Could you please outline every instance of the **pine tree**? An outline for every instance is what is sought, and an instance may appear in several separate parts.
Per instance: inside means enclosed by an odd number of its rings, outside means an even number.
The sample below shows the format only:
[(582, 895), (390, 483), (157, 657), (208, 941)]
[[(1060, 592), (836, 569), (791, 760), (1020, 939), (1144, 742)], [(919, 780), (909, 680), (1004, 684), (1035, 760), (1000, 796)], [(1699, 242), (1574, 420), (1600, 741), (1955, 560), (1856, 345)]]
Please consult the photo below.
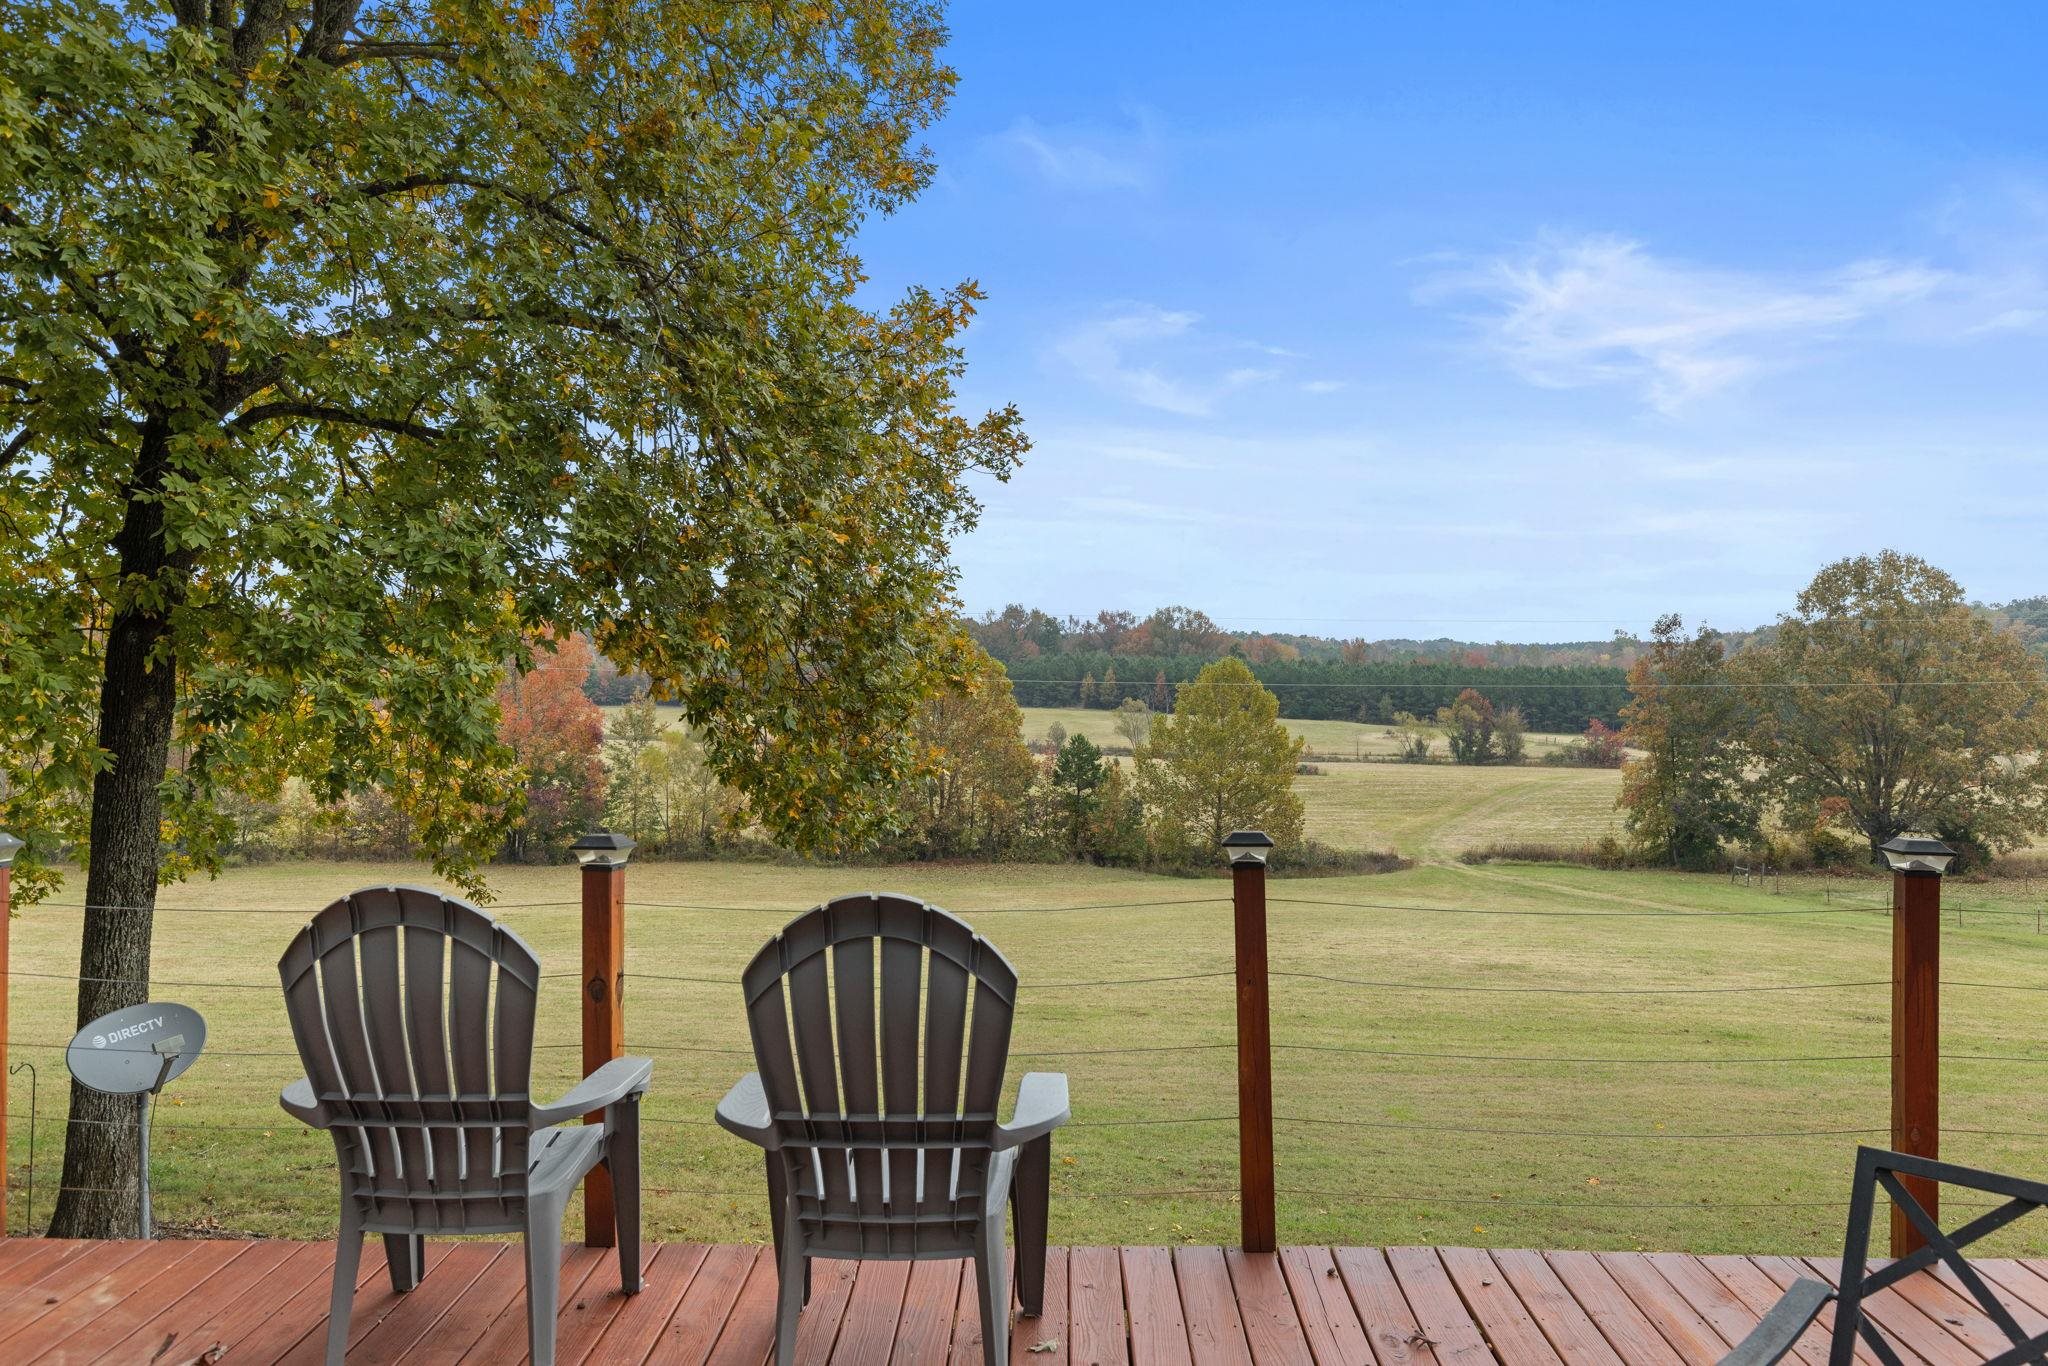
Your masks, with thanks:
[(1069, 853), (1078, 857), (1087, 851), (1089, 823), (1098, 806), (1098, 791), (1104, 780), (1104, 767), (1100, 750), (1084, 735), (1076, 734), (1069, 738), (1053, 764), (1050, 779), (1062, 820)]

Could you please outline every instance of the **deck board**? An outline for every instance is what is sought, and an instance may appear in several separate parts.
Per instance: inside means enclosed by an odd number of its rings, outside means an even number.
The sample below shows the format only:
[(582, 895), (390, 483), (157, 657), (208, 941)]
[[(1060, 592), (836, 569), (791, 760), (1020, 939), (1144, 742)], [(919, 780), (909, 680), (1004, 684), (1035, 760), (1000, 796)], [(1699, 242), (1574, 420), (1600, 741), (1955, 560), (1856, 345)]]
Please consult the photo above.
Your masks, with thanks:
[[(1026, 1317), (1019, 1311), (1012, 1326), (1011, 1359), (1035, 1366), (1070, 1366), (1070, 1337), (1066, 1330), (1068, 1319), (1068, 1251), (1064, 1248), (1048, 1248), (1043, 1309), (1037, 1317)], [(964, 1271), (963, 1280), (971, 1279), (972, 1271)]]
[(1366, 1333), (1378, 1366), (1436, 1366), (1438, 1360), (1385, 1258), (1379, 1249), (1345, 1248), (1334, 1250), (1333, 1257)]
[[(1831, 1259), (1775, 1256), (1295, 1247), (1272, 1256), (1203, 1247), (1050, 1249), (1044, 1315), (1011, 1322), (1011, 1361), (1024, 1366), (1537, 1366), (1707, 1366), (1742, 1338), (1792, 1279), (1835, 1274)], [(0, 1359), (70, 1365), (221, 1359), (263, 1364), (317, 1360), (323, 1352), (332, 1245), (244, 1241), (71, 1244), (0, 1242)], [(772, 1360), (777, 1275), (768, 1247), (672, 1243), (648, 1248), (641, 1294), (620, 1294), (615, 1252), (574, 1246), (564, 1254), (557, 1357), (563, 1366), (764, 1366)], [(426, 1277), (413, 1293), (393, 1295), (378, 1244), (366, 1245), (350, 1326), (351, 1366), (522, 1362), (526, 1355), (525, 1257), (516, 1243), (430, 1242)], [(983, 1360), (977, 1294), (971, 1262), (857, 1263), (819, 1260), (798, 1332), (798, 1361), (976, 1366)], [(1944, 1269), (1873, 1296), (1869, 1308), (1915, 1366), (1979, 1363), (2003, 1348), (2004, 1334)], [(2048, 1262), (1989, 1259), (1976, 1265), (2029, 1332), (2048, 1325)], [(1825, 1339), (1816, 1331), (1802, 1341), (1798, 1360), (1824, 1361)]]
[(1299, 1314), (1306, 1343), (1317, 1366), (1350, 1366), (1354, 1363), (1373, 1363), (1374, 1356), (1359, 1317), (1346, 1292), (1330, 1248), (1289, 1247), (1279, 1251), (1281, 1267)]

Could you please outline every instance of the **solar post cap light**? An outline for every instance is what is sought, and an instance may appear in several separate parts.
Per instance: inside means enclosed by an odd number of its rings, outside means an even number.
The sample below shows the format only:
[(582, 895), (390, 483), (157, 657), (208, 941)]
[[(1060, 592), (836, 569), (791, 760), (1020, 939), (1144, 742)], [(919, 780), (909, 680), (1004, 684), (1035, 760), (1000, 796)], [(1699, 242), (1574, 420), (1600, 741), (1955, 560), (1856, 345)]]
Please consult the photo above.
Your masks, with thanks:
[(626, 864), (632, 851), (636, 846), (636, 841), (627, 836), (607, 831), (584, 834), (570, 846), (579, 864), (586, 866), (622, 866)]
[(1224, 838), (1221, 845), (1227, 852), (1231, 863), (1250, 862), (1264, 864), (1270, 851), (1276, 843), (1262, 831), (1239, 830), (1233, 832)]
[(1958, 856), (1954, 849), (1939, 840), (1918, 837), (1898, 836), (1879, 847), (1893, 872), (1914, 875), (1943, 875)]
[(149, 1177), (149, 1141), (151, 1098), (169, 1081), (182, 1074), (198, 1059), (206, 1038), (206, 1024), (198, 1012), (187, 1006), (163, 1002), (150, 1002), (117, 1010), (95, 1019), (77, 1034), (66, 1051), (67, 1066), (75, 1079), (88, 1088), (110, 1095), (135, 1095), (137, 1100), (139, 1225), (141, 1238), (152, 1237)]
[(16, 855), (24, 846), (24, 842), (11, 834), (0, 832), (0, 867), (10, 867)]

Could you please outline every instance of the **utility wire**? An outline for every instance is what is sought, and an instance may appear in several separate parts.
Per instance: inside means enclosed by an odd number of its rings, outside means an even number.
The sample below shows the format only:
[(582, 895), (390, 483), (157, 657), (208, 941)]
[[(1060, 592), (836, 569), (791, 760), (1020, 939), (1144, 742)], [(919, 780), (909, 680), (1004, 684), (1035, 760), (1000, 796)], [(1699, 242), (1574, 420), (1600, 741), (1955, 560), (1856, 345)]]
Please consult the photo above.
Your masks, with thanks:
[[(1201, 905), (1230, 905), (1228, 897), (1214, 895), (1207, 897), (1165, 900), (1056, 906), (962, 908), (948, 907), (951, 912), (962, 917), (1002, 914), (1040, 914), (1122, 909), (1136, 909)], [(687, 903), (628, 900), (627, 907), (635, 909), (657, 909), (728, 913), (766, 913), (793, 917), (803, 913), (803, 908), (792, 909), (789, 905), (770, 906), (707, 905)]]
[(1696, 911), (1647, 909), (1625, 910), (1532, 909), (1423, 906), (1408, 904), (1329, 900), (1269, 895), (1268, 904), (1303, 905), (1347, 909), (1377, 910), (1434, 914), (1522, 917), (1631, 918), (1746, 918), (1778, 916), (1857, 913), (1869, 908), (1853, 906), (1835, 906)]
[(1460, 985), (1357, 979), (1300, 971), (1274, 971), (1269, 974), (1272, 978), (1306, 980), (1387, 990), (1439, 991), (1462, 993), (1545, 994), (1601, 996), (1697, 995), (1838, 990), (1892, 985), (1889, 979), (1808, 983), (1743, 985), (1708, 987), (1587, 988), (1579, 987)]

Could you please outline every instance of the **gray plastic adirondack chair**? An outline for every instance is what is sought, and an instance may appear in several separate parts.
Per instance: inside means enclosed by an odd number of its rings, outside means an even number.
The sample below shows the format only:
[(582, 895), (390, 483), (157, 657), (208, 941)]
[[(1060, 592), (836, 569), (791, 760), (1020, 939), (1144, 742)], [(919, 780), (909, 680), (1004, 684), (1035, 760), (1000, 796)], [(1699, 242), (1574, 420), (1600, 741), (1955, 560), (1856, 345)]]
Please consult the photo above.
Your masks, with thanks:
[(970, 1256), (976, 1261), (985, 1366), (1004, 1366), (1009, 1352), (1009, 1280), (1005, 1263), (1005, 1205), (1016, 1204), (1019, 1298), (1025, 1315), (1038, 1315), (1043, 1302), (1052, 1131), (1069, 1119), (1066, 1076), (1033, 1072), (1023, 1077), (1011, 1123), (997, 1121), (1017, 984), (1016, 972), (1000, 953), (950, 913), (895, 894), (860, 894), (837, 899), (797, 917), (763, 948), (745, 971), (742, 983), (758, 1070), (739, 1081), (717, 1108), (720, 1125), (764, 1149), (780, 1277), (776, 1346), (777, 1366), (791, 1363), (813, 1257), (919, 1260)]
[[(279, 964), (292, 1029), (307, 1075), (282, 1091), (283, 1109), (334, 1137), (341, 1176), (341, 1208), (326, 1354), (330, 1366), (343, 1362), (363, 1235), (383, 1233), (394, 1292), (413, 1289), (423, 1272), (426, 1236), (518, 1232), (525, 1238), (531, 1361), (546, 1366), (554, 1357), (562, 1216), (571, 1191), (601, 1161), (611, 1173), (622, 1288), (629, 1294), (641, 1289), (638, 1101), (651, 1080), (651, 1060), (630, 1057), (607, 1062), (552, 1105), (533, 1104), (528, 1094), (539, 970), (537, 957), (519, 936), (461, 900), (421, 888), (397, 886), (361, 890), (323, 909), (292, 941)], [(601, 1126), (564, 1123), (602, 1109)]]

